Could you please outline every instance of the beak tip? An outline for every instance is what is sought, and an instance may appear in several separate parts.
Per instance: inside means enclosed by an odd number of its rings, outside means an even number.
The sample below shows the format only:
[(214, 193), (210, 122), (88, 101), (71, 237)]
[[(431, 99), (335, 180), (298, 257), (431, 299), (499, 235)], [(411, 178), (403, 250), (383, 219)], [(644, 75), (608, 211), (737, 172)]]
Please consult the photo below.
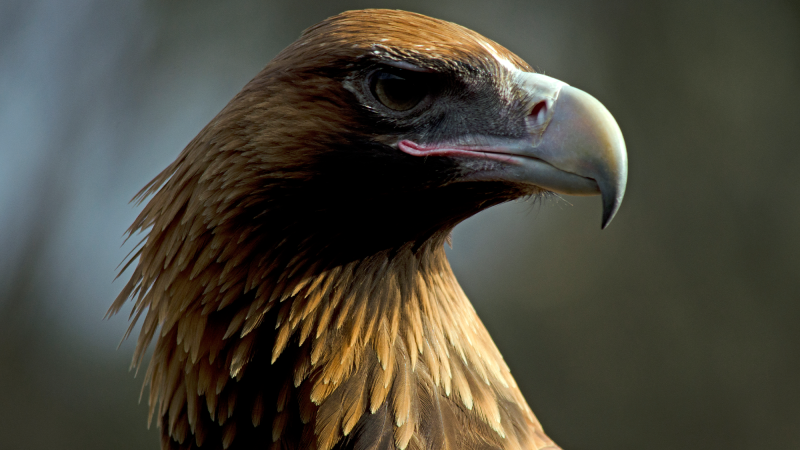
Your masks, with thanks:
[(622, 181), (621, 185), (603, 189), (601, 187), (601, 193), (603, 205), (603, 211), (601, 225), (601, 229), (605, 229), (613, 219), (618, 211), (621, 205), (625, 191), (625, 177), (622, 177), (620, 181)]
[(619, 207), (615, 207), (607, 208), (609, 207), (604, 207), (602, 219), (601, 224), (601, 230), (605, 230), (614, 217)]

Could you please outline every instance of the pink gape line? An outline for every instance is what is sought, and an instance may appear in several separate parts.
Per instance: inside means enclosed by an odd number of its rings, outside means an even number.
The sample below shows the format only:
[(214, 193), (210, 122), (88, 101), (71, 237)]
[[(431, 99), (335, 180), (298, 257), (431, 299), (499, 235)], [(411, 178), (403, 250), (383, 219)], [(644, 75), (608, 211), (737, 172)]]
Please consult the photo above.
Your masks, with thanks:
[(501, 149), (494, 147), (460, 147), (452, 145), (434, 145), (429, 147), (417, 144), (408, 140), (403, 140), (398, 143), (398, 148), (405, 153), (415, 156), (427, 157), (428, 156), (464, 156), (484, 159), (488, 159), (517, 164), (519, 163), (517, 155), (505, 153)]

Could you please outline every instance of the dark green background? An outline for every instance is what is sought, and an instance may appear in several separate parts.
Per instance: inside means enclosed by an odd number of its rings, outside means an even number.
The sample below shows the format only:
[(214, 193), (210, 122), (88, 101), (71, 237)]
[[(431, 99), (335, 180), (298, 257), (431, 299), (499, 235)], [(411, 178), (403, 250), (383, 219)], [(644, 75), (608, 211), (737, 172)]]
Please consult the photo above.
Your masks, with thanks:
[(121, 282), (113, 284), (114, 268), (130, 248), (120, 237), (139, 209), (125, 203), (175, 156), (248, 80), (304, 28), (343, 10), (377, 6), (407, 9), (463, 24), (506, 46), (541, 71), (590, 92), (606, 104), (622, 128), (629, 149), (630, 175), (625, 202), (610, 228), (600, 232), (600, 199), (565, 199), (502, 205), (472, 218), (455, 230), (451, 263), (548, 433), (566, 449), (800, 449), (800, 131), (800, 8), (797, 3), (774, 1), (533, 1), (261, 2), (253, 1), (45, 2), (8, 0), (0, 4), (0, 412), (0, 447), (11, 449), (157, 449), (157, 431), (146, 429), (146, 406), (136, 404), (142, 379), (127, 371), (132, 343), (115, 350), (126, 325), (125, 316), (101, 321)]

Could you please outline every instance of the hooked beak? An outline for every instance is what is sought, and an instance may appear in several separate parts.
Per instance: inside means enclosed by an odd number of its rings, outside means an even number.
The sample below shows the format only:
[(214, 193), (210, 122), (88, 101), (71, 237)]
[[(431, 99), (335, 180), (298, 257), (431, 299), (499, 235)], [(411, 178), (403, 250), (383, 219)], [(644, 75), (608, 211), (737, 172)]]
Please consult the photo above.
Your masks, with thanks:
[(521, 153), (547, 164), (543, 165), (531, 160), (525, 160), (523, 165), (527, 167), (530, 180), (541, 187), (560, 193), (574, 195), (601, 195), (603, 206), (602, 229), (608, 225), (620, 207), (625, 191), (627, 179), (627, 156), (625, 143), (620, 128), (611, 114), (597, 99), (585, 92), (564, 84), (552, 105), (551, 117), (541, 134), (540, 141)]
[(587, 93), (545, 75), (523, 72), (515, 74), (515, 82), (526, 95), (530, 110), (526, 123), (529, 137), (522, 139), (468, 138), (457, 144), (425, 146), (402, 140), (397, 146), (404, 152), (418, 156), (435, 155), (470, 156), (499, 163), (472, 173), (467, 179), (507, 181), (534, 185), (547, 190), (569, 195), (601, 195), (603, 206), (602, 229), (608, 225), (620, 207), (625, 192), (627, 177), (627, 156), (625, 144), (619, 127), (610, 112), (596, 99)]

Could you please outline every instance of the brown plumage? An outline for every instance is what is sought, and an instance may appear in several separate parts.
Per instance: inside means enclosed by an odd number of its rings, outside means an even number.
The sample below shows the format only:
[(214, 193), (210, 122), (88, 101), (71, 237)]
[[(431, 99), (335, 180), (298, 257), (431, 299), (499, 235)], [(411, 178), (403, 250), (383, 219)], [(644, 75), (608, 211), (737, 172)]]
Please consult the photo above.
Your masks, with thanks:
[[(149, 231), (128, 265), (136, 260), (131, 277), (108, 313), (116, 314), (131, 297), (133, 322), (144, 319), (133, 363), (138, 366), (151, 340), (158, 341), (145, 378), (150, 386), (149, 405), (162, 431), (162, 448), (375, 449), (556, 449), (526, 403), (501, 356), (452, 273), (442, 248), (454, 226), (474, 213), (501, 202), (554, 190), (567, 193), (603, 193), (606, 224), (618, 206), (624, 190), (624, 149), (556, 152), (583, 158), (588, 172), (579, 172), (570, 158), (528, 155), (534, 149), (550, 148), (551, 123), (561, 122), (557, 106), (567, 89), (548, 77), (531, 75), (532, 67), (496, 43), (457, 25), (401, 11), (368, 10), (343, 13), (311, 28), (267, 65), (136, 198), (151, 198), (129, 232)], [(560, 136), (555, 147), (573, 145)]]

